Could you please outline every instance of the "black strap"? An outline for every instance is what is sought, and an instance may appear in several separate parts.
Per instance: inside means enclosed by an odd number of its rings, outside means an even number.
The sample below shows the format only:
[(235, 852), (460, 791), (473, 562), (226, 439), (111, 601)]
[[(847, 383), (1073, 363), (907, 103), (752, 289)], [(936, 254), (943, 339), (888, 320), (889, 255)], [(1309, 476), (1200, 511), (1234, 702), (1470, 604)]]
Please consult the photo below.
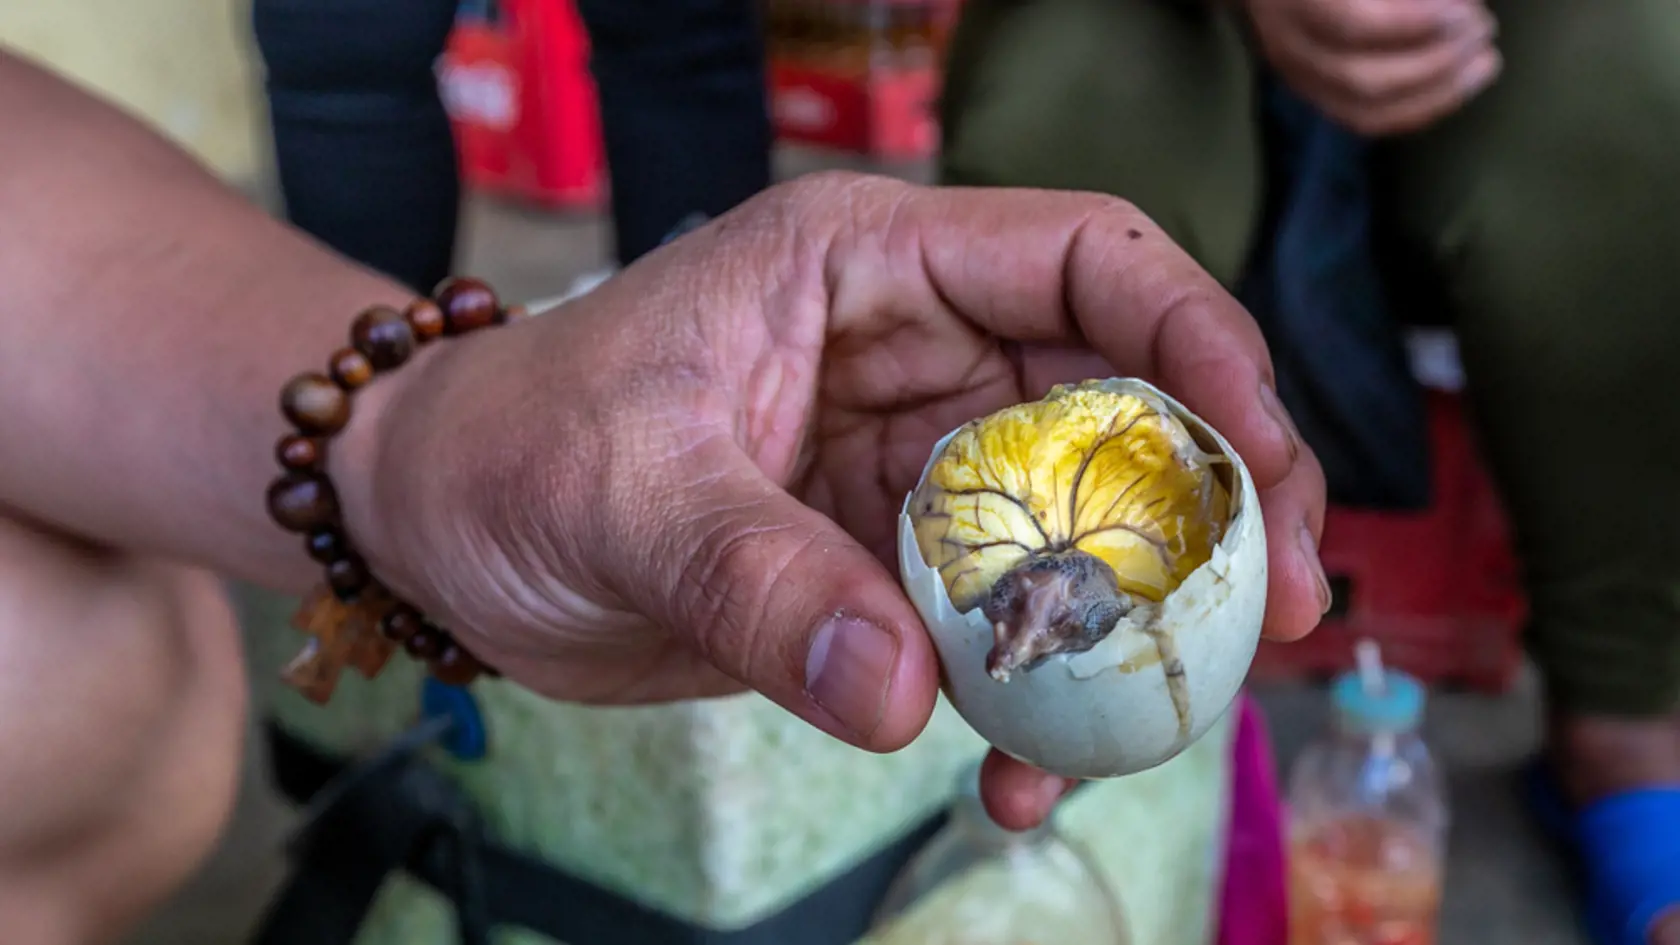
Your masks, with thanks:
[(485, 836), (473, 806), (446, 775), (413, 756), (414, 749), (440, 733), (417, 728), (370, 761), (350, 767), (271, 723), (267, 732), (275, 782), (292, 800), (309, 806), (313, 828), (294, 847), (294, 874), (267, 916), (254, 945), (350, 945), (375, 895), (392, 872), (403, 871), (454, 901), (462, 945), (483, 945), (490, 928), (514, 926), (573, 945), (848, 945), (865, 935), (872, 913), (895, 874), (943, 823), (943, 815), (928, 819), (872, 857), (778, 913), (744, 929), (714, 930), (643, 906)]
[[(443, 846), (453, 851), (455, 881), (442, 887), (459, 893), (458, 902), (482, 903), (482, 884), (471, 855), (480, 831), (467, 799), (439, 773), (416, 761), (415, 751), (448, 732), (449, 720), (438, 718), (425, 721), (364, 762), (338, 771), (328, 763), (290, 767), (292, 787), (306, 787), (303, 824), (290, 847), (294, 870), (259, 927), (254, 945), (351, 945), (385, 879)], [(490, 925), (485, 909), (459, 909), (461, 945), (487, 945)], [(295, 784), (302, 776), (317, 779), (314, 785)]]

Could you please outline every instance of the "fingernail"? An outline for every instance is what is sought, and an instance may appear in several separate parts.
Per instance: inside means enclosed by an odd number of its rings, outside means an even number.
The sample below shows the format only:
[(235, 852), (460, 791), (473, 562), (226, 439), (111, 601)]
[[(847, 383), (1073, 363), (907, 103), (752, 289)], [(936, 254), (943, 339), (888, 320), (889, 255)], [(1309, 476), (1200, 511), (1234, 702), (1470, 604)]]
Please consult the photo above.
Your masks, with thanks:
[(815, 634), (807, 659), (806, 686), (810, 697), (838, 722), (858, 737), (865, 738), (872, 734), (881, 722), (899, 647), (897, 638), (880, 626), (858, 617), (837, 614), (830, 617)]
[(1290, 457), (1292, 461), (1298, 456), (1301, 446), (1300, 435), (1292, 419), (1280, 399), (1275, 389), (1270, 383), (1262, 382), (1259, 393), (1259, 397), (1263, 408), (1279, 428), (1281, 435), (1285, 438)]
[(1309, 526), (1305, 522), (1300, 527), (1299, 540), (1302, 552), (1314, 570), (1321, 607), (1321, 616), (1328, 613), (1333, 603), (1331, 589), (1319, 555), (1319, 546)]

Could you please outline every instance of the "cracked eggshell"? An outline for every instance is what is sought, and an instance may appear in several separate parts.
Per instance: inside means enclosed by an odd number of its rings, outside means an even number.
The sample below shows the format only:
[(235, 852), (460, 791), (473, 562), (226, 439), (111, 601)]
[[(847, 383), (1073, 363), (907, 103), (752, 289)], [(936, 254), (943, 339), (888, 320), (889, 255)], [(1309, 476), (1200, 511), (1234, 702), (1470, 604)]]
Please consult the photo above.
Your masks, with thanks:
[[(1154, 617), (1156, 628), (1174, 636), (1185, 672), (1190, 712), (1182, 730), (1153, 639), (1139, 625), (1142, 619), (1129, 614), (1098, 646), (1081, 653), (1054, 655), (1032, 670), (1016, 672), (1008, 682), (998, 682), (987, 673), (985, 663), (994, 634), (979, 606), (965, 615), (954, 608), (939, 574), (925, 562), (917, 543), (907, 495), (898, 524), (901, 580), (935, 642), (943, 670), (945, 694), (959, 714), (989, 743), (1012, 757), (1066, 778), (1101, 779), (1136, 773), (1167, 762), (1204, 734), (1230, 707), (1254, 659), (1263, 620), (1267, 589), (1267, 549), (1260, 506), (1249, 470), (1222, 435), (1175, 400), (1140, 379), (1112, 379), (1102, 389), (1143, 396), (1164, 405), (1204, 443), (1211, 442), (1230, 460), (1235, 476), (1232, 520), (1209, 560), (1191, 574), (1155, 608), (1139, 608)], [(924, 478), (957, 430), (937, 443), (923, 472)]]

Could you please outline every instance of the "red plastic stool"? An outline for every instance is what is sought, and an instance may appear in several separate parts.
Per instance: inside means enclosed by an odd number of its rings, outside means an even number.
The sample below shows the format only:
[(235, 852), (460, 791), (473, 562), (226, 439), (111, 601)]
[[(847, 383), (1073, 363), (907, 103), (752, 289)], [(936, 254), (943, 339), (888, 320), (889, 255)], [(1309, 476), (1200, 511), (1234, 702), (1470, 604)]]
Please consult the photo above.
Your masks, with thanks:
[(1458, 686), (1493, 693), (1504, 691), (1513, 681), (1523, 662), (1520, 637), (1526, 609), (1503, 511), (1494, 487), (1479, 459), (1459, 395), (1433, 389), (1428, 392), (1434, 463), (1433, 507), (1422, 513), (1390, 513), (1333, 507), (1328, 511), (1321, 556), (1331, 581), (1334, 604), (1323, 625), (1305, 640), (1290, 644), (1263, 643), (1253, 671), (1254, 679), (1328, 676), (1354, 666), (1353, 645), (1364, 636), (1381, 644), (1386, 661), (1434, 685)]

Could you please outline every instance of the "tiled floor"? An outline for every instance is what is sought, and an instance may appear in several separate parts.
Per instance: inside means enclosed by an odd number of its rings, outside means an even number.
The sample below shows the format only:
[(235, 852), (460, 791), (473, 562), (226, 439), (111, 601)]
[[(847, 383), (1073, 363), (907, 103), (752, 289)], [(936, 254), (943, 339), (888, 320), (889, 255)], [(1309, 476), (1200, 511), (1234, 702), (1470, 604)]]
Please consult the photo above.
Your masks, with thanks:
[[(1525, 818), (1515, 772), (1537, 744), (1536, 702), (1531, 685), (1499, 701), (1458, 695), (1438, 698), (1431, 711), (1430, 733), (1450, 771), (1455, 817), (1442, 938), (1443, 945), (1573, 945), (1586, 941), (1577, 930), (1565, 876), (1555, 857)], [(253, 776), (231, 834), (201, 880), (130, 945), (231, 945), (241, 940), (282, 867), (278, 851), (288, 822), (288, 812), (260, 788), (260, 778)], [(475, 202), (469, 212), (462, 269), (488, 276), (509, 297), (537, 299), (564, 293), (576, 276), (602, 266), (608, 230), (594, 217), (558, 218), (486, 202)], [(1263, 692), (1284, 763), (1312, 734), (1322, 717), (1322, 694), (1306, 687), (1281, 687)], [(792, 173), (809, 162), (793, 156), (784, 168)]]

